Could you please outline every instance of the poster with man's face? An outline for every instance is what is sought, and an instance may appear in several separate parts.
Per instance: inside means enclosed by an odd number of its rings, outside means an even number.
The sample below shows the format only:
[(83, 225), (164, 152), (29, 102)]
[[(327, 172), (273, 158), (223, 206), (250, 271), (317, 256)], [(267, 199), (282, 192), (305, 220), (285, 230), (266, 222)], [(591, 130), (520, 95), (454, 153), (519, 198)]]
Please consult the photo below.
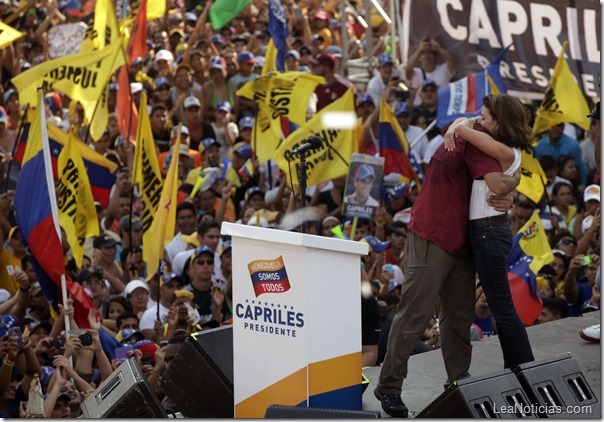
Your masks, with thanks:
[(353, 154), (347, 179), (346, 188), (344, 196), (343, 213), (347, 218), (356, 217), (368, 219), (373, 218), (379, 205), (382, 180), (384, 157), (376, 157), (364, 154)]

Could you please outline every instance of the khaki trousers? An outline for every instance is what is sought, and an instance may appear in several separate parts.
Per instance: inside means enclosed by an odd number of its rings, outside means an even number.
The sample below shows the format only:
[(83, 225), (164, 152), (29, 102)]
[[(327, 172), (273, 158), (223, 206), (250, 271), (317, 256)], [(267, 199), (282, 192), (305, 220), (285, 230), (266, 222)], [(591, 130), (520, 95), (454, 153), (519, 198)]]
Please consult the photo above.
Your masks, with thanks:
[(449, 380), (454, 380), (469, 370), (471, 359), (470, 329), (474, 313), (475, 287), (474, 266), (471, 256), (461, 257), (453, 256), (435, 244), (409, 231), (405, 251), (404, 280), (402, 290), (402, 297), (390, 330), (386, 355), (382, 367), (377, 389), (386, 394), (400, 394), (408, 369), (408, 359), (434, 313), (437, 301), (440, 305), (440, 334), (443, 358)]

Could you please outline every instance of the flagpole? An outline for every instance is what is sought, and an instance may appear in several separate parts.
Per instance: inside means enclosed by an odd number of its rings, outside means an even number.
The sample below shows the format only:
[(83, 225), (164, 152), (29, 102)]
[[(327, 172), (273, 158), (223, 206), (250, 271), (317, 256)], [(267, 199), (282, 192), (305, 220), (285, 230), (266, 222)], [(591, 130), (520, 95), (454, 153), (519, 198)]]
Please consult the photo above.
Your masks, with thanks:
[[(43, 102), (43, 90), (38, 87), (38, 104), (40, 116), (41, 133), (43, 150), (43, 156), (45, 164), (46, 182), (48, 190), (52, 217), (57, 236), (62, 245), (62, 236), (59, 224), (58, 215), (58, 208), (56, 198), (54, 179), (52, 171), (52, 164), (50, 154), (50, 148), (47, 131), (47, 123), (45, 118)], [(67, 293), (65, 272), (61, 276), (61, 289), (63, 304), (65, 308), (67, 305)], [(64, 312), (65, 324), (65, 328), (66, 332), (69, 332), (70, 326), (69, 316)]]
[(436, 117), (422, 132), (410, 145), (410, 148), (414, 147), (424, 135), (425, 135), (435, 126), (437, 122)]

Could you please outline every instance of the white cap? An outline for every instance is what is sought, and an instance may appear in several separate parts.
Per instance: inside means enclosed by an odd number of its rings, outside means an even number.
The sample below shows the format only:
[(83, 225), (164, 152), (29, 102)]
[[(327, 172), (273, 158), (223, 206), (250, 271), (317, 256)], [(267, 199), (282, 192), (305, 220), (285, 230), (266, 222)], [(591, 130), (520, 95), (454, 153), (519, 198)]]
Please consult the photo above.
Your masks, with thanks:
[(172, 62), (174, 61), (174, 57), (172, 53), (168, 50), (163, 49), (158, 51), (155, 56), (155, 63), (159, 60), (167, 60), (168, 62)]
[(135, 279), (137, 280), (133, 280), (126, 284), (125, 289), (126, 295), (130, 295), (135, 289), (143, 287), (147, 292), (150, 292), (150, 289), (147, 283), (141, 280)]
[(143, 84), (139, 82), (133, 82), (135, 83), (130, 83), (130, 89), (132, 94), (134, 94), (142, 91), (143, 89)]
[(190, 96), (184, 99), (183, 105), (184, 109), (186, 109), (190, 107), (197, 107), (201, 108), (201, 102), (197, 97), (193, 96)]
[[(270, 226), (267, 219), (264, 217), (260, 217), (260, 227), (268, 228)], [(257, 224), (257, 219), (256, 215), (253, 215), (248, 222), (247, 225), (254, 226), (258, 225)]]
[(594, 184), (587, 186), (584, 191), (584, 202), (588, 202), (590, 200), (596, 200), (600, 203), (600, 186), (595, 184)]

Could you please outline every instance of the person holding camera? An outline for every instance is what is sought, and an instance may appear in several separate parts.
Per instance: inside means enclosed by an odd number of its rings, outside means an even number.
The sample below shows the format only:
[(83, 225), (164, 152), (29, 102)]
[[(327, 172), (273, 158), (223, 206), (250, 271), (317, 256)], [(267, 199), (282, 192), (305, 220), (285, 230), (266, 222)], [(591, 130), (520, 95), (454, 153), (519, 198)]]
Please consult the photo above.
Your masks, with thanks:
[(370, 79), (367, 85), (366, 91), (372, 98), (375, 104), (379, 104), (380, 102), (382, 92), (389, 88), (391, 82), (398, 82), (398, 73), (395, 69), (395, 64), (390, 54), (386, 53), (381, 53), (377, 59), (378, 65), (376, 69), (378, 73)]
[[(447, 86), (455, 73), (455, 58), (452, 54), (441, 47), (437, 41), (428, 37), (423, 37), (416, 49), (409, 58), (405, 69), (407, 82), (412, 90), (416, 90), (414, 97), (413, 105), (418, 105), (421, 101), (419, 93), (419, 89), (424, 81), (429, 79), (435, 81), (438, 86)], [(446, 61), (438, 63), (441, 58)]]

